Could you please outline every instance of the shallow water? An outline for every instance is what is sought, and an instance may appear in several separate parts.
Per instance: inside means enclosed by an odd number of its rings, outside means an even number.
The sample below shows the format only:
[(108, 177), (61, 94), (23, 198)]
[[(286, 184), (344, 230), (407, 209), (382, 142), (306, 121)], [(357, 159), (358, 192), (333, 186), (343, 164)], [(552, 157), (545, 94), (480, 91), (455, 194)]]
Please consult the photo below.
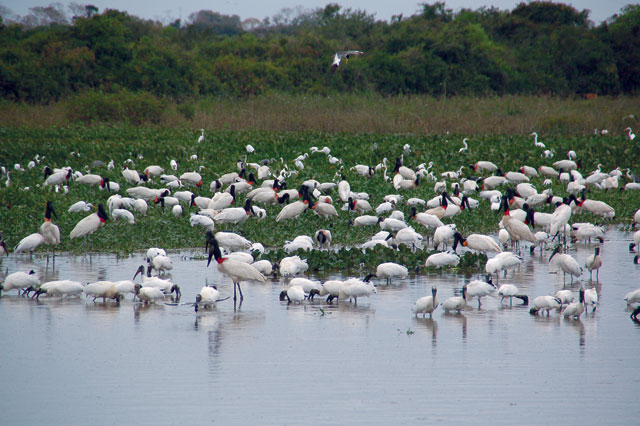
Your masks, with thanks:
[[(283, 285), (276, 280), (263, 284), (243, 283), (244, 303), (234, 312), (232, 299), (219, 303), (215, 309), (195, 313), (191, 305), (134, 305), (130, 295), (119, 305), (80, 299), (40, 298), (39, 302), (17, 296), (15, 290), (0, 297), (2, 349), (0, 424), (190, 424), (419, 424), (432, 423), (525, 424), (557, 422), (573, 424), (634, 424), (640, 412), (637, 400), (640, 387), (639, 343), (640, 327), (631, 321), (622, 296), (640, 285), (640, 271), (627, 248), (632, 234), (609, 230), (601, 254), (604, 263), (599, 282), (600, 304), (596, 312), (583, 315), (580, 321), (564, 320), (554, 313), (547, 317), (533, 317), (517, 300), (512, 308), (496, 299), (485, 299), (480, 310), (474, 299), (462, 315), (445, 315), (439, 308), (432, 319), (415, 318), (410, 311), (414, 301), (436, 286), (442, 302), (471, 278), (444, 273), (413, 275), (387, 286), (381, 279), (377, 283), (378, 294), (355, 305), (342, 301), (329, 307), (323, 300), (293, 306), (277, 300)], [(108, 254), (89, 257), (58, 256), (53, 269), (43, 257), (13, 256), (1, 261), (2, 272), (35, 269), (45, 281), (56, 279), (89, 281), (130, 279), (144, 256), (137, 254), (124, 260)], [(206, 268), (206, 260), (192, 260), (196, 252), (169, 253), (174, 263), (173, 280), (182, 287), (182, 303), (191, 302), (204, 283), (215, 284), (224, 295), (233, 295), (232, 281), (220, 275), (215, 267)], [(549, 254), (530, 256), (527, 251), (520, 269), (498, 283), (512, 282), (530, 297), (552, 293), (563, 287), (563, 274), (552, 274), (547, 261)], [(595, 246), (578, 244), (570, 251), (582, 265)], [(571, 288), (592, 287), (587, 272)]]

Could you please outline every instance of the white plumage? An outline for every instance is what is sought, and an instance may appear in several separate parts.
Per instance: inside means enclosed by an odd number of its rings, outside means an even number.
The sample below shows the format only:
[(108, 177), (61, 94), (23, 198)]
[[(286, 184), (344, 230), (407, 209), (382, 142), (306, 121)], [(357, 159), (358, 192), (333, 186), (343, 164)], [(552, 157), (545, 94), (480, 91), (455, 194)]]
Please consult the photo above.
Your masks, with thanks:
[(563, 276), (570, 273), (571, 281), (572, 283), (574, 275), (575, 277), (582, 275), (582, 270), (579, 265), (577, 261), (571, 256), (567, 254), (560, 253), (560, 247), (556, 247), (549, 259), (550, 264), (553, 258), (553, 263), (559, 267), (563, 272)]
[(376, 276), (387, 280), (387, 284), (390, 284), (392, 278), (401, 279), (405, 279), (408, 275), (408, 270), (405, 266), (392, 262), (386, 262), (378, 265), (376, 271)]
[(481, 306), (481, 301), (482, 297), (488, 296), (495, 297), (496, 293), (496, 289), (495, 285), (491, 282), (487, 282), (479, 280), (473, 280), (466, 285), (467, 295), (467, 299), (475, 297), (478, 299), (478, 308), (482, 307)]
[(457, 266), (460, 260), (459, 256), (451, 251), (446, 252), (436, 253), (431, 255), (426, 259), (425, 266), (428, 267)]
[(263, 283), (266, 282), (265, 276), (252, 266), (249, 264), (225, 257), (222, 257), (220, 250), (218, 241), (214, 238), (209, 241), (210, 245), (209, 257), (207, 265), (208, 267), (213, 257), (218, 264), (218, 270), (231, 278), (234, 284), (234, 302), (236, 299), (236, 286), (240, 294), (240, 299), (242, 303), (243, 297), (240, 285), (241, 281), (255, 281)]
[(130, 224), (135, 224), (135, 219), (134, 215), (130, 211), (123, 209), (115, 209), (111, 212), (114, 222), (119, 219), (123, 219), (124, 220)]
[(93, 206), (91, 203), (88, 203), (84, 201), (78, 201), (69, 207), (68, 212), (71, 213), (87, 212), (90, 211)]
[(67, 296), (79, 296), (83, 292), (84, 288), (80, 282), (73, 281), (69, 280), (61, 280), (57, 281), (52, 281), (45, 283), (41, 285), (37, 292), (38, 298), (40, 294), (45, 293), (50, 296), (58, 296), (62, 297)]
[(412, 309), (412, 311), (417, 317), (419, 313), (423, 313), (423, 317), (428, 313), (432, 318), (432, 313), (437, 309), (438, 305), (437, 295), (437, 291), (436, 287), (432, 287), (432, 294), (428, 296), (420, 297), (415, 303)]
[(548, 316), (550, 310), (555, 309), (559, 311), (561, 309), (562, 305), (561, 301), (557, 298), (553, 296), (538, 296), (533, 301), (533, 305), (530, 310), (530, 314), (537, 314), (540, 312), (544, 313), (545, 311)]
[(98, 204), (98, 212), (90, 215), (79, 221), (73, 229), (70, 234), (70, 239), (82, 237), (93, 234), (97, 229), (105, 223), (108, 218), (102, 204)]
[(585, 309), (584, 302), (584, 289), (581, 288), (579, 294), (579, 302), (574, 302), (568, 305), (562, 313), (564, 318), (579, 319)]
[(466, 307), (467, 301), (467, 287), (465, 286), (462, 290), (462, 296), (454, 296), (447, 299), (442, 304), (443, 310), (447, 313), (454, 312), (454, 311), (458, 313)]
[(220, 300), (220, 293), (215, 286), (204, 286), (196, 296), (194, 305), (196, 313), (200, 307), (206, 308), (209, 307), (214, 307), (216, 303)]
[(39, 233), (33, 233), (22, 239), (16, 247), (14, 251), (16, 253), (24, 252), (27, 251), (32, 252), (39, 246), (44, 243), (44, 237)]
[(20, 294), (20, 290), (22, 290), (31, 287), (38, 287), (40, 283), (39, 279), (33, 270), (28, 273), (20, 271), (10, 274), (5, 278), (4, 282), (0, 284), (0, 291), (9, 291), (15, 289), (17, 289)]

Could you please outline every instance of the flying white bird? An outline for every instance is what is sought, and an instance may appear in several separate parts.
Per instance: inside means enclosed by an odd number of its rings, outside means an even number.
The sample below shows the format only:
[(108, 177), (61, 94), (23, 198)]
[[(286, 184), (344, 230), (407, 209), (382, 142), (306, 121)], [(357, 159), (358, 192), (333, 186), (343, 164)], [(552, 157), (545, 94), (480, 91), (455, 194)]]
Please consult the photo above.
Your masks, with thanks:
[(345, 62), (345, 64), (349, 62), (348, 61), (351, 55), (361, 55), (364, 53), (363, 52), (355, 50), (350, 50), (348, 51), (336, 52), (333, 61), (331, 68), (331, 72), (333, 73), (338, 68), (343, 58)]

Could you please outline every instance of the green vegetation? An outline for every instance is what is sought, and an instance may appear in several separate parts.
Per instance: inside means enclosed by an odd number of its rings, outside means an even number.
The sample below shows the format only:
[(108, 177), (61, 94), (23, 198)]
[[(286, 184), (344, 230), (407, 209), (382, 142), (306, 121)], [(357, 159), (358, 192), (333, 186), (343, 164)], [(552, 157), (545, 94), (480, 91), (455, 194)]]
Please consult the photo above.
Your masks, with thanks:
[[(462, 137), (457, 135), (421, 136), (406, 134), (388, 135), (342, 133), (223, 131), (209, 133), (204, 144), (195, 143), (199, 133), (190, 130), (106, 125), (87, 126), (78, 125), (69, 127), (31, 128), (0, 128), (0, 160), (10, 172), (10, 186), (0, 185), (0, 227), (9, 248), (13, 248), (26, 235), (37, 231), (43, 220), (45, 201), (52, 200), (59, 216), (53, 220), (62, 230), (62, 242), (57, 249), (79, 253), (85, 250), (83, 240), (69, 240), (69, 232), (85, 214), (70, 214), (65, 210), (78, 200), (104, 204), (110, 194), (93, 186), (69, 182), (69, 195), (42, 186), (44, 165), (55, 167), (70, 166), (85, 173), (89, 171), (108, 177), (122, 186), (121, 194), (128, 187), (121, 175), (121, 167), (129, 157), (133, 159), (139, 172), (156, 163), (170, 173), (169, 161), (174, 158), (179, 164), (179, 173), (201, 169), (204, 183), (201, 188), (187, 188), (199, 195), (210, 196), (209, 183), (220, 175), (235, 170), (237, 160), (247, 158), (248, 162), (274, 158), (273, 169), (278, 170), (285, 164), (294, 169), (293, 160), (312, 146), (329, 146), (332, 155), (342, 159), (352, 190), (369, 192), (374, 207), (381, 202), (384, 195), (395, 192), (379, 171), (370, 179), (359, 176), (348, 168), (359, 163), (375, 166), (385, 157), (391, 161), (401, 154), (406, 143), (411, 146), (411, 155), (405, 156), (405, 164), (412, 167), (433, 161), (436, 175), (481, 160), (492, 160), (505, 171), (516, 170), (523, 165), (536, 166), (553, 162), (541, 158), (541, 151), (528, 136), (471, 136), (468, 153), (458, 154)], [(362, 262), (368, 267), (382, 261), (395, 259), (414, 269), (425, 263), (426, 252), (375, 250), (367, 256), (346, 248), (365, 242), (379, 227), (351, 227), (348, 222), (354, 214), (340, 209), (342, 203), (335, 201), (340, 217), (327, 221), (308, 211), (299, 219), (276, 223), (275, 218), (281, 206), (267, 207), (268, 217), (262, 221), (252, 217), (236, 227), (218, 225), (217, 230), (235, 230), (250, 239), (275, 249), (268, 257), (276, 259), (284, 255), (278, 248), (298, 234), (312, 235), (320, 228), (329, 228), (333, 235), (333, 246), (345, 247), (335, 252), (323, 252), (309, 256), (311, 269), (344, 267), (357, 269)], [(136, 215), (136, 225), (110, 221), (93, 235), (93, 249), (124, 254), (154, 246), (169, 248), (200, 247), (204, 245), (204, 229), (189, 226), (188, 214), (196, 208), (185, 208), (184, 216), (177, 218), (167, 209), (151, 204), (146, 217)], [(572, 148), (582, 159), (584, 176), (601, 162), (604, 172), (621, 166), (639, 174), (640, 152), (636, 144), (623, 137), (607, 136), (572, 137), (548, 136), (542, 141), (561, 158)], [(640, 203), (640, 192), (616, 190), (605, 192), (592, 189), (587, 196), (610, 203), (617, 211), (616, 219), (606, 221), (585, 213), (575, 220), (628, 225)], [(496, 232), (500, 214), (490, 210), (488, 201), (482, 200), (477, 210), (463, 212), (453, 220), (463, 234), (474, 232)], [(305, 161), (305, 168), (288, 179), (289, 188), (297, 188), (305, 179), (314, 178), (321, 182), (337, 181), (340, 171), (336, 166), (329, 164), (324, 154), (311, 154)], [(406, 199), (414, 196), (428, 199), (434, 196), (433, 184), (424, 179), (416, 191), (399, 191)], [(91, 165), (96, 159), (108, 163), (112, 158), (117, 166), (112, 170)], [(462, 259), (460, 269), (466, 269), (478, 261), (474, 255)], [(38, 154), (41, 158), (41, 163), (31, 170), (26, 164)], [(564, 186), (555, 181), (553, 189), (556, 195), (565, 195)], [(246, 144), (254, 145), (256, 154), (247, 155), (245, 149)], [(543, 178), (534, 178), (533, 183), (541, 190)], [(14, 170), (14, 162), (26, 168), (24, 172)], [(422, 226), (412, 223), (416, 230), (424, 234)], [(409, 208), (404, 205), (400, 207), (408, 218)], [(189, 160), (194, 153), (198, 155), (198, 161)], [(237, 204), (242, 205), (244, 196), (239, 196)], [(463, 174), (474, 173), (467, 167)], [(148, 186), (160, 187), (159, 182)], [(551, 212), (551, 205), (543, 209)]]
[[(114, 9), (99, 13), (94, 6), (78, 10), (70, 21), (58, 7), (36, 8), (37, 14), (14, 23), (5, 12), (0, 20), (0, 98), (44, 104), (74, 97), (79, 109), (95, 92), (127, 97), (129, 92), (144, 92), (162, 100), (169, 98), (180, 104), (201, 96), (242, 97), (273, 93), (312, 95), (334, 95), (340, 93), (377, 94), (382, 95), (421, 94), (439, 97), (454, 95), (602, 95), (637, 94), (640, 88), (640, 5), (630, 5), (597, 27), (588, 18), (588, 11), (579, 11), (568, 5), (543, 1), (519, 4), (512, 10), (485, 9), (452, 11), (443, 3), (423, 4), (421, 12), (409, 17), (397, 16), (389, 22), (375, 20), (373, 15), (332, 4), (294, 16), (284, 14), (244, 28), (238, 17), (206, 11), (195, 13), (185, 22), (163, 23), (143, 20)], [(358, 49), (367, 52), (333, 74), (328, 71), (335, 50)], [(105, 113), (109, 118), (130, 110), (125, 103)], [(91, 119), (92, 110), (82, 115), (77, 109), (70, 114), (72, 119)], [(190, 108), (182, 109), (188, 117)]]
[[(639, 174), (640, 152), (622, 130), (637, 123), (640, 82), (640, 5), (630, 5), (597, 27), (588, 20), (588, 12), (552, 2), (521, 3), (511, 11), (489, 9), (450, 11), (443, 3), (423, 4), (421, 12), (409, 17), (396, 16), (390, 22), (376, 21), (372, 15), (334, 5), (296, 15), (284, 13), (264, 22), (241, 23), (239, 18), (204, 10), (168, 25), (140, 19), (112, 9), (101, 13), (94, 6), (79, 7), (70, 21), (58, 5), (32, 9), (34, 14), (14, 22), (0, 6), (0, 164), (12, 172), (0, 178), (0, 197), (0, 230), (11, 249), (25, 236), (38, 230), (47, 200), (54, 202), (63, 238), (58, 250), (83, 253), (85, 241), (69, 241), (69, 232), (84, 215), (65, 212), (74, 201), (105, 203), (111, 193), (70, 181), (68, 194), (42, 185), (44, 165), (100, 174), (127, 188), (120, 170), (130, 157), (139, 171), (156, 163), (170, 173), (169, 160), (176, 159), (180, 172), (199, 170), (205, 183), (201, 188), (187, 188), (198, 195), (210, 196), (208, 182), (234, 169), (239, 158), (252, 162), (274, 158), (273, 171), (294, 167), (293, 160), (312, 146), (328, 146), (345, 168), (329, 164), (324, 154), (309, 155), (303, 170), (288, 179), (289, 188), (296, 188), (306, 179), (335, 182), (343, 172), (355, 191), (367, 191), (375, 207), (393, 189), (378, 173), (370, 180), (348, 170), (357, 163), (374, 166), (387, 157), (391, 164), (408, 143), (413, 151), (404, 160), (407, 166), (433, 162), (435, 175), (483, 160), (495, 161), (504, 171), (550, 163), (527, 135), (535, 130), (559, 159), (570, 149), (577, 151), (588, 173), (601, 163), (605, 171), (621, 166)], [(429, 252), (378, 248), (366, 254), (352, 248), (370, 238), (374, 229), (349, 226), (351, 215), (338, 205), (339, 218), (327, 222), (308, 211), (298, 220), (275, 223), (280, 206), (268, 207), (266, 220), (250, 219), (236, 227), (217, 227), (236, 231), (273, 249), (267, 256), (275, 261), (285, 255), (280, 248), (287, 239), (328, 227), (339, 250), (318, 252), (309, 258), (311, 269), (368, 267), (393, 258), (414, 270), (422, 265)], [(137, 225), (110, 221), (93, 236), (93, 250), (125, 254), (155, 245), (170, 249), (203, 246), (204, 229), (188, 224), (189, 207), (179, 219), (151, 204), (147, 217), (136, 215)], [(616, 208), (615, 224), (628, 224), (640, 201), (637, 191), (592, 191), (588, 197), (605, 201)], [(483, 199), (478, 210), (461, 214), (454, 219), (461, 233), (496, 231), (499, 217)], [(335, 50), (358, 49), (367, 52), (330, 74), (329, 69)], [(428, 199), (434, 196), (433, 183), (423, 179), (418, 190), (402, 194)], [(472, 270), (479, 258), (469, 253), (461, 259), (460, 271)], [(468, 153), (457, 154), (464, 136), (471, 138)], [(199, 128), (207, 129), (207, 142), (196, 144)], [(96, 160), (116, 163), (114, 170), (92, 164)], [(553, 193), (564, 196), (564, 188), (556, 181)], [(245, 144), (254, 145), (257, 153), (246, 156)], [(34, 169), (26, 166), (38, 154), (40, 161)], [(604, 223), (586, 213), (580, 219)], [(532, 182), (542, 190), (542, 177)], [(608, 129), (608, 137), (593, 131)], [(17, 162), (27, 170), (13, 170)]]

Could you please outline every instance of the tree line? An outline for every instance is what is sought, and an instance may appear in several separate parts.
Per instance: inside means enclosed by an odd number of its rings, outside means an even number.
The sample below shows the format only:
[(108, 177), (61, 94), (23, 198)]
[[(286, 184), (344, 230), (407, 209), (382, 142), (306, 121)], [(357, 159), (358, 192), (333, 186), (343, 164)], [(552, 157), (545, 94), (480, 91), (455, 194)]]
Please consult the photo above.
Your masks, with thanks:
[[(201, 96), (249, 96), (269, 92), (329, 95), (333, 93), (424, 94), (433, 96), (466, 95), (548, 94), (560, 96), (638, 94), (640, 87), (640, 5), (629, 5), (598, 26), (589, 20), (589, 10), (578, 11), (570, 5), (541, 1), (519, 4), (512, 11), (490, 8), (451, 10), (442, 2), (420, 4), (421, 10), (412, 16), (394, 16), (389, 22), (375, 19), (373, 15), (334, 4), (308, 11), (286, 10), (270, 19), (241, 21), (239, 17), (204, 10), (191, 14), (185, 22), (178, 20), (167, 23), (142, 19), (117, 10), (100, 11), (92, 5), (75, 6), (76, 15), (70, 19), (54, 6), (36, 9), (29, 19), (11, 20), (5, 10), (0, 19), (0, 95), (7, 100), (43, 103), (63, 99), (85, 91), (115, 93), (119, 91), (142, 92), (179, 101)], [(331, 74), (330, 67), (335, 51), (355, 49), (366, 52)]]

